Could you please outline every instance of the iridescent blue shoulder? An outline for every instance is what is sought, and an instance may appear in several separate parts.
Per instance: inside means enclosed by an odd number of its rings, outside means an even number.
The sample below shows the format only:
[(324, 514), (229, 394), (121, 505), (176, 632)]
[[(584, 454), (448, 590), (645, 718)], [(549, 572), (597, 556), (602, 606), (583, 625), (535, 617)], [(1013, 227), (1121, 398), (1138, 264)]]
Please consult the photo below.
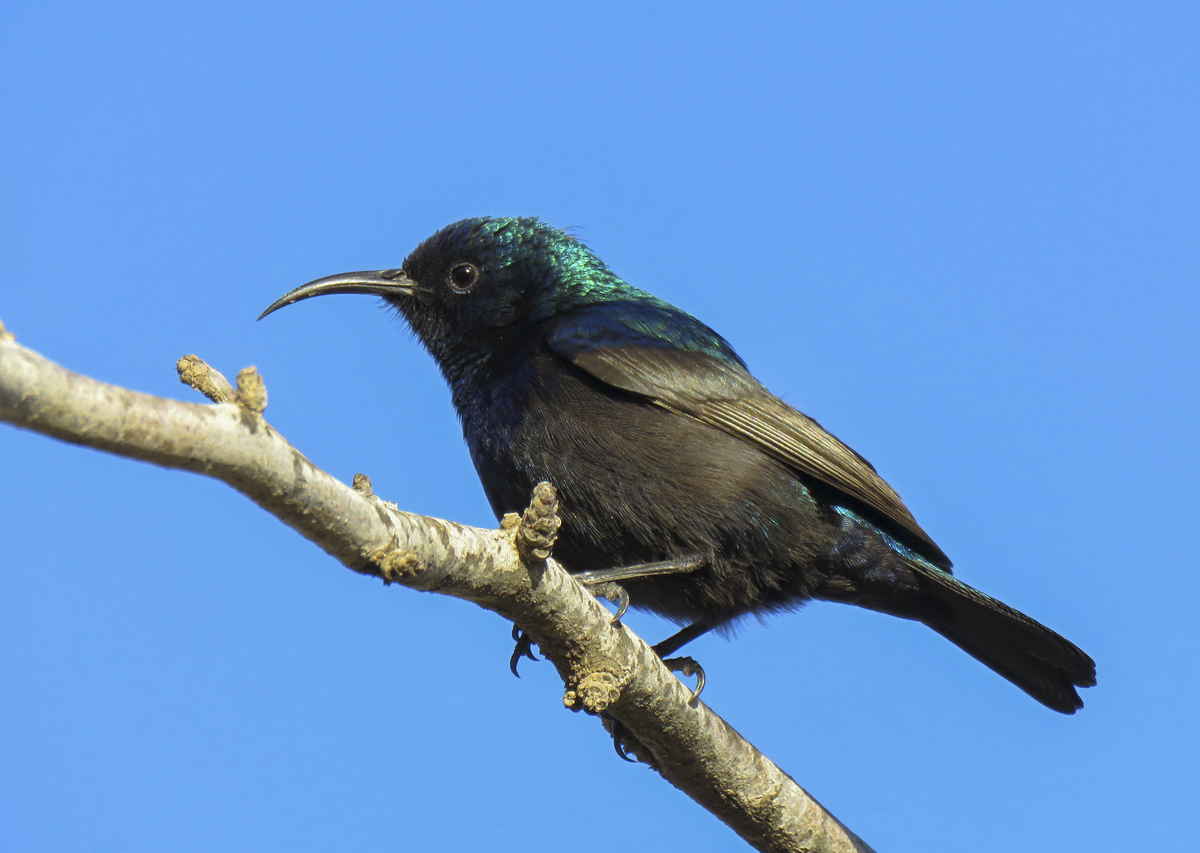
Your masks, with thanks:
[(647, 294), (638, 298), (623, 299), (595, 304), (556, 316), (550, 336), (551, 348), (569, 359), (604, 349), (625, 347), (657, 349), (702, 354), (718, 360), (731, 362), (744, 369), (744, 362), (725, 339), (699, 320), (667, 303)]

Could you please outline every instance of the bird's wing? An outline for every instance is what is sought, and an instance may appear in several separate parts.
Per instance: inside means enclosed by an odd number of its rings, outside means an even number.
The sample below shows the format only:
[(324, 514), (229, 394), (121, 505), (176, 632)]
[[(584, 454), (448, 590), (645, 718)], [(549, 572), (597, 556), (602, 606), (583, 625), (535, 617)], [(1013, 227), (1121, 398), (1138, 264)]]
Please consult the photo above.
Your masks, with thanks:
[(624, 303), (595, 306), (557, 317), (547, 339), (552, 350), (597, 379), (613, 387), (643, 397), (668, 410), (697, 419), (756, 446), (783, 463), (838, 490), (866, 507), (897, 539), (937, 565), (948, 569), (952, 563), (917, 523), (899, 497), (867, 461), (811, 419), (780, 400), (750, 374), (728, 343), (694, 318), (666, 306)]

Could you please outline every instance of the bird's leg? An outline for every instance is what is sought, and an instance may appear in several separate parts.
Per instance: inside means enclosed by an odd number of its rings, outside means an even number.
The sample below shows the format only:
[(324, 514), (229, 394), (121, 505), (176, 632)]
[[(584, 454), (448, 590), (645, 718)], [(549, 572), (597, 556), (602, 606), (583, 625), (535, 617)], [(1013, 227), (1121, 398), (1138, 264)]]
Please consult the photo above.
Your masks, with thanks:
[(592, 586), (610, 582), (655, 576), (690, 573), (703, 567), (710, 562), (710, 556), (702, 554), (693, 554), (657, 562), (638, 564), (622, 567), (576, 572), (572, 573), (575, 578), (585, 585)]
[(651, 648), (661, 657), (674, 653), (685, 645), (712, 630), (712, 626), (702, 621), (698, 621), (686, 627)]
[[(663, 561), (572, 573), (575, 578), (599, 597), (603, 597), (617, 606), (612, 621), (616, 625), (626, 612), (630, 602), (628, 594), (618, 581), (657, 576), (688, 573), (698, 570), (711, 562), (711, 557), (704, 555), (690, 555)], [(543, 561), (549, 557), (561, 522), (557, 515), (558, 504), (554, 487), (544, 482), (535, 487), (531, 504), (522, 517), (507, 516), (503, 523), (517, 529), (517, 546), (526, 562)], [(532, 640), (515, 624), (512, 633), (515, 644), (510, 660), (510, 670), (519, 678), (518, 663), (522, 657), (538, 660), (532, 652)], [(698, 695), (704, 684), (703, 670), (690, 658), (665, 661), (671, 671), (697, 675), (697, 685), (692, 698)], [(704, 631), (702, 630), (681, 640), (668, 651), (673, 651)], [(670, 639), (682, 636), (689, 628)]]
[(627, 592), (616, 582), (626, 580), (665, 575), (690, 573), (703, 567), (711, 561), (707, 555), (690, 555), (663, 561), (572, 573), (579, 582), (592, 589), (595, 595), (605, 598), (618, 606), (613, 619), (614, 624), (620, 620), (629, 606), (629, 597)]
[[(673, 574), (690, 573), (708, 564), (710, 557), (701, 555), (692, 555), (659, 562), (639, 564), (622, 567), (573, 573), (573, 577), (589, 589), (598, 597), (603, 597), (617, 607), (612, 620), (613, 624), (619, 622), (629, 607), (629, 594), (615, 581)], [(516, 645), (510, 658), (510, 670), (519, 678), (518, 663), (522, 657), (537, 661), (531, 650), (532, 643), (520, 628), (514, 624), (513, 635)], [(688, 635), (697, 626), (693, 625), (670, 638), (667, 643), (677, 641), (664, 652), (658, 652), (660, 656), (673, 652), (687, 642), (705, 632), (708, 627)], [(703, 685), (703, 673), (700, 669), (697, 681), (698, 686), (693, 695), (698, 695)], [(689, 658), (685, 658), (691, 665), (699, 670), (699, 665)], [(684, 674), (690, 675), (695, 673), (689, 671)], [(672, 672), (683, 672), (680, 668)], [(668, 662), (669, 669), (673, 662)]]
[[(673, 574), (689, 573), (708, 565), (712, 558), (705, 555), (692, 555), (664, 561), (616, 568), (573, 573), (575, 578), (601, 596), (618, 606), (613, 619), (614, 624), (622, 618), (629, 604), (629, 594), (615, 581)], [(692, 658), (687, 656), (672, 658), (666, 657), (710, 630), (712, 626), (696, 621), (652, 648), (671, 672), (696, 677), (696, 683), (688, 702), (694, 701), (700, 694), (707, 682), (703, 667)], [(623, 757), (627, 757), (618, 740), (617, 751)], [(518, 651), (514, 651), (514, 662), (519, 656)]]

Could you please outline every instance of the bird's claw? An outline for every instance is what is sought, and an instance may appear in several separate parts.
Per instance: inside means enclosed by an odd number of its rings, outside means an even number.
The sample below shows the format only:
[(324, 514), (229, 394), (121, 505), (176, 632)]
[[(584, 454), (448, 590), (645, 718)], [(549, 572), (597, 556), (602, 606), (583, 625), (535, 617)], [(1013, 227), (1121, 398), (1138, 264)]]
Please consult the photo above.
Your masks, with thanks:
[(520, 659), (524, 657), (534, 661), (539, 660), (532, 651), (533, 642), (527, 634), (514, 624), (512, 632), (512, 637), (515, 642), (515, 646), (510, 659), (510, 671), (519, 679), (518, 664)]
[(589, 585), (594, 597), (605, 599), (616, 606), (616, 610), (610, 623), (616, 625), (625, 614), (629, 606), (630, 601), (628, 593), (621, 585), (611, 582)]
[[(657, 766), (655, 760), (625, 726), (606, 712), (600, 714), (613, 739), (614, 750), (621, 759), (633, 763), (644, 762), (653, 767)], [(704, 670), (693, 658), (684, 656), (661, 660), (670, 672), (688, 676), (696, 676), (696, 685), (688, 699), (689, 705), (699, 696), (706, 683)]]
[(689, 704), (698, 698), (705, 686), (706, 682), (705, 672), (700, 664), (692, 658), (684, 656), (684, 657), (667, 658), (662, 661), (669, 671), (683, 675), (687, 677), (695, 676), (696, 682), (689, 698)]
[(637, 763), (637, 758), (632, 754), (627, 746), (628, 741), (631, 736), (622, 724), (614, 719), (611, 731), (613, 739), (614, 749), (617, 755), (623, 760), (630, 763)]
[(619, 721), (605, 712), (600, 715), (606, 728), (613, 738), (614, 751), (622, 760), (632, 763), (637, 763), (642, 760), (637, 750), (641, 745), (627, 728)]

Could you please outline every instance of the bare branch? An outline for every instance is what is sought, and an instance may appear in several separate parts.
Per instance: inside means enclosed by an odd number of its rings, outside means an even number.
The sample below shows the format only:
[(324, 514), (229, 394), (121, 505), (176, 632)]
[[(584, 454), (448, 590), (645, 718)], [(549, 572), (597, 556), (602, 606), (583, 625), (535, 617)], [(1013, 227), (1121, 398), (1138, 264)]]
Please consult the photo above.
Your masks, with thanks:
[(207, 474), (232, 486), (355, 571), (393, 583), (467, 599), (518, 623), (554, 665), (566, 684), (565, 704), (573, 709), (607, 714), (627, 728), (665, 778), (719, 818), (760, 851), (867, 851), (871, 850), (709, 708), (694, 700), (646, 644), (625, 628), (548, 555), (558, 528), (553, 491), (540, 489), (525, 517), (498, 530), (485, 530), (399, 511), (373, 494), (368, 478), (359, 474), (352, 489), (317, 468), (268, 425), (261, 415), (266, 405), (266, 388), (253, 368), (239, 374), (236, 393), (228, 381), (193, 355), (179, 361), (180, 377), (216, 403), (202, 405), (164, 399), (102, 383), (64, 369), (19, 344), (0, 325), (0, 420), (66, 441), (169, 467)]
[(218, 371), (212, 368), (195, 355), (185, 355), (177, 362), (176, 367), (181, 381), (201, 393), (214, 403), (234, 402), (237, 392), (224, 376)]

